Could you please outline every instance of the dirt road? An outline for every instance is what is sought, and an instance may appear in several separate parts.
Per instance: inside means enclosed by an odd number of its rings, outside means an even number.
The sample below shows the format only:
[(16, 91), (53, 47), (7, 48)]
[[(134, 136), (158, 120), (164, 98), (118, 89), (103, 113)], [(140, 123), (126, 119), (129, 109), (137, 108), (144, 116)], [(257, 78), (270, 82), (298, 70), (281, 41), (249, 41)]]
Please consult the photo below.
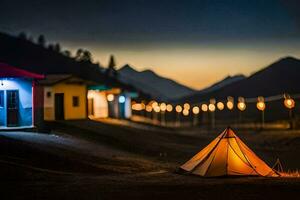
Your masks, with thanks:
[[(175, 169), (182, 163), (188, 159), (196, 152), (204, 147), (213, 138), (217, 135), (218, 131), (211, 133), (201, 130), (147, 129), (143, 129), (106, 124), (90, 121), (75, 121), (71, 122), (51, 124), (53, 131), (49, 134), (42, 134), (26, 132), (0, 132), (0, 187), (1, 199), (150, 199), (272, 199), (289, 199), (300, 194), (300, 179), (242, 178), (202, 178), (194, 176), (186, 176), (174, 173)], [(257, 133), (250, 131), (242, 131), (239, 135), (256, 153), (270, 164), (280, 157), (283, 164), (286, 168), (295, 169), (300, 166), (300, 132), (274, 132), (268, 131)]]

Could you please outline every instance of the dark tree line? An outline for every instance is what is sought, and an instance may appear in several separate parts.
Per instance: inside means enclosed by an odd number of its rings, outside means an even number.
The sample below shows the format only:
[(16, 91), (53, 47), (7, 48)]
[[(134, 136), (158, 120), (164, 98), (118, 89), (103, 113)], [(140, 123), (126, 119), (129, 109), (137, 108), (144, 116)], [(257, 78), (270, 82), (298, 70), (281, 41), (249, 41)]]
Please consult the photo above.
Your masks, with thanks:
[[(51, 43), (47, 44), (47, 40), (43, 34), (39, 35), (35, 43), (34, 40), (31, 36), (28, 36), (25, 32), (21, 32), (18, 37), (23, 40), (25, 40), (29, 41), (49, 50), (54, 51), (63, 55), (64, 56), (71, 58), (79, 62), (100, 66), (100, 64), (98, 63), (93, 63), (93, 58), (92, 54), (89, 50), (80, 48), (75, 53), (74, 57), (72, 57), (71, 51), (67, 50), (62, 51), (61, 45), (58, 43)], [(110, 58), (107, 69), (105, 71), (106, 76), (112, 77), (116, 77), (117, 75), (116, 64), (115, 60), (114, 55), (111, 55)]]

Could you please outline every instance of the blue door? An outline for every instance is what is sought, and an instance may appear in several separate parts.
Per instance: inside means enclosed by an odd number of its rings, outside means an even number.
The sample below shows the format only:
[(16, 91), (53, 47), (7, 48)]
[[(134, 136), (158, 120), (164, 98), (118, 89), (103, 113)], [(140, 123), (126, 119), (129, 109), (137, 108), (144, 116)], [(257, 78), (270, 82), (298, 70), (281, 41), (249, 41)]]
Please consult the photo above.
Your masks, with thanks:
[(18, 90), (7, 90), (7, 126), (10, 127), (18, 126), (19, 124), (19, 95)]

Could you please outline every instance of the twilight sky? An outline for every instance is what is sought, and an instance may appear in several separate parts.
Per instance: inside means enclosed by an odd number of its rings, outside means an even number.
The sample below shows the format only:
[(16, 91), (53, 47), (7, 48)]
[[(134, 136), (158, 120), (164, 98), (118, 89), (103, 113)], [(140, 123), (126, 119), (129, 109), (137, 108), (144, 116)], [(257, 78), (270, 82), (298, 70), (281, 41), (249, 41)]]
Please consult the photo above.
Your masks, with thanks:
[(288, 55), (300, 57), (300, 4), (295, 0), (114, 0), (56, 1), (30, 0), (32, 1), (0, 0), (0, 31), (16, 34), (24, 31), (36, 37), (40, 34), (45, 34), (47, 41), (58, 42), (65, 48), (74, 51), (79, 48), (85, 48), (91, 51), (95, 60), (106, 66), (109, 55), (114, 53), (119, 68), (128, 62), (138, 70), (150, 68), (161, 75), (169, 77), (189, 86), (198, 89), (202, 88), (229, 75), (240, 73), (248, 75), (278, 59)]

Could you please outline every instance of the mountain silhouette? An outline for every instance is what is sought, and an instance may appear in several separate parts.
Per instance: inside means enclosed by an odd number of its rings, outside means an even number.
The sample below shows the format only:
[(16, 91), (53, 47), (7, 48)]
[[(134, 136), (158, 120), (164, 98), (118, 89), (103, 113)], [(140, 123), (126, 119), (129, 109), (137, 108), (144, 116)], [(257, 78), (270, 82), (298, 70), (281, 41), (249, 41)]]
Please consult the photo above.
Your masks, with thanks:
[(193, 103), (197, 103), (211, 99), (209, 98), (214, 98), (222, 100), (227, 98), (227, 96), (239, 97), (240, 96), (245, 97), (270, 96), (286, 93), (293, 94), (300, 93), (300, 87), (299, 83), (300, 75), (300, 60), (292, 57), (286, 57), (279, 60), (260, 70), (248, 77), (231, 83), (212, 91), (206, 92), (201, 91), (194, 94), (185, 97), (180, 99), (180, 102), (184, 102), (187, 101)]
[(183, 102), (187, 100), (185, 99), (193, 98), (195, 96), (206, 95), (204, 94), (210, 93), (217, 90), (222, 88), (226, 86), (227, 85), (234, 83), (234, 82), (242, 80), (246, 78), (244, 75), (237, 75), (233, 76), (228, 76), (223, 79), (222, 80), (215, 83), (210, 86), (203, 89), (195, 92), (189, 95), (176, 100), (175, 102)]
[(127, 64), (121, 68), (118, 72), (120, 80), (125, 83), (134, 85), (140, 90), (150, 95), (154, 99), (162, 101), (169, 101), (190, 94), (195, 91), (188, 87), (178, 83), (173, 80), (157, 75), (156, 73), (150, 70), (145, 70), (140, 72), (135, 70), (131, 66)]

